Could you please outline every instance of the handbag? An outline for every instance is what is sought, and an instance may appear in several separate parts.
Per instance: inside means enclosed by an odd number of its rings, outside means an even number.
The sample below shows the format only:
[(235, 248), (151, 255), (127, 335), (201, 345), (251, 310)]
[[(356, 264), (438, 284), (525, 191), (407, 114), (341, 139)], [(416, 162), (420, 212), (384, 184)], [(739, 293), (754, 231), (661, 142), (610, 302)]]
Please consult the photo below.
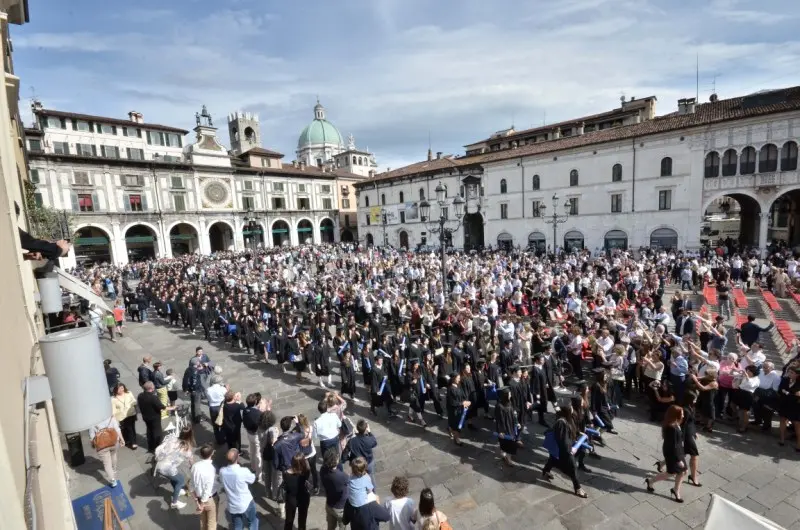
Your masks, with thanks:
[(115, 429), (111, 427), (111, 419), (109, 419), (108, 426), (98, 431), (92, 440), (92, 444), (97, 451), (116, 446), (118, 442), (118, 435)]
[(215, 417), (214, 424), (219, 427), (223, 426), (224, 414), (224, 404), (223, 404), (219, 406), (219, 411), (216, 418)]

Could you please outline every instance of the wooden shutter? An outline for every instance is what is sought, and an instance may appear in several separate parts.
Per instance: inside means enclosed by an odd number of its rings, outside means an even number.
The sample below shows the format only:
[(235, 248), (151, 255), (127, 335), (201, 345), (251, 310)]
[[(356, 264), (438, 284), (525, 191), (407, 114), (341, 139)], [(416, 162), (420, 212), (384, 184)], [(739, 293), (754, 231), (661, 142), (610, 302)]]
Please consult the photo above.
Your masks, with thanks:
[(73, 211), (80, 211), (80, 207), (78, 197), (76, 193), (71, 193), (71, 197), (72, 207)]
[(131, 211), (130, 199), (130, 195), (124, 192), (123, 197), (123, 201), (124, 209), (126, 212)]
[(148, 211), (148, 207), (147, 198), (144, 192), (141, 195), (141, 199), (142, 211)]
[(98, 194), (96, 193), (92, 193), (92, 197), (93, 209), (95, 211), (101, 211), (100, 204), (98, 198)]

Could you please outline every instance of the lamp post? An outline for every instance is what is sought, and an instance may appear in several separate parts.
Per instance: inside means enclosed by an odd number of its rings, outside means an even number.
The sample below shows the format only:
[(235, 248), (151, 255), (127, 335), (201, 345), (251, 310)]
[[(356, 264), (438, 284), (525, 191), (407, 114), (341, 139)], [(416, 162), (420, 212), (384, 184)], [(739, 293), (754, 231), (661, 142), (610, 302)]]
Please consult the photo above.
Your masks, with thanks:
[[(564, 210), (564, 215), (558, 215), (558, 207), (559, 199), (556, 193), (552, 198), (553, 212), (550, 218), (546, 218), (545, 221), (548, 224), (552, 224), (553, 228), (553, 252), (556, 253), (557, 239), (557, 225), (560, 224), (565, 223), (569, 217), (571, 208), (571, 204), (569, 200), (566, 201), (563, 206)], [(538, 212), (539, 216), (543, 217), (547, 207), (542, 203), (538, 208)]]
[[(257, 223), (257, 218), (252, 209), (248, 208), (248, 209), (244, 218), (245, 224), (245, 228), (248, 233), (245, 239), (245, 248), (247, 249), (254, 250), (255, 245), (253, 244), (255, 232), (259, 227)], [(248, 247), (247, 239), (251, 240)]]
[(436, 202), (439, 207), (439, 217), (435, 220), (430, 218), (430, 204), (425, 199), (419, 203), (419, 211), (422, 222), (426, 224), (429, 231), (439, 235), (441, 268), (443, 291), (446, 300), (448, 295), (447, 290), (447, 284), (445, 267), (446, 257), (446, 243), (448, 239), (452, 240), (452, 235), (457, 232), (461, 224), (464, 213), (465, 200), (459, 195), (454, 198), (451, 203), (453, 207), (455, 217), (454, 224), (448, 225), (452, 220), (447, 217), (445, 208), (449, 205), (446, 196), (446, 189), (441, 182), (435, 187), (436, 197)]
[(381, 222), (383, 230), (383, 246), (386, 247), (388, 246), (387, 233), (387, 211), (385, 208), (381, 208), (380, 212), (381, 218)]

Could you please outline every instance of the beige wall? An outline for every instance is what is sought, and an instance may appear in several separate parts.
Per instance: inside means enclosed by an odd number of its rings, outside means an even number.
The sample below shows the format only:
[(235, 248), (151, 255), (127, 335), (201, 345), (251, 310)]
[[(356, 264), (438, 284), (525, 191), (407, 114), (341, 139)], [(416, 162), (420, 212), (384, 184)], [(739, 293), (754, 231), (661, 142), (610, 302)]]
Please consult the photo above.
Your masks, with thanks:
[[(18, 235), (18, 226), (24, 227), (24, 209), (20, 180), (27, 177), (27, 170), (18, 139), (18, 123), (17, 101), (9, 101), (8, 90), (0, 92), (0, 170), (3, 176), (0, 192), (0, 269), (3, 275), (3, 289), (0, 298), (0, 319), (3, 337), (3, 372), (5, 384), (0, 385), (0, 499), (2, 518), (1, 528), (25, 529), (24, 513), (26, 481), (26, 446), (24, 438), (24, 426), (26, 414), (22, 389), (25, 378), (30, 375), (43, 373), (37, 347), (37, 337), (43, 332), (34, 299), (35, 285), (30, 264), (22, 261)], [(60, 530), (74, 527), (59, 434), (55, 430), (51, 404), (38, 409), (30, 430), (30, 439), (36, 447), (38, 470), (38, 486), (34, 490), (38, 528)], [(0, 22), (3, 26), (3, 35), (7, 34), (7, 21), (4, 15), (0, 15)], [(15, 200), (23, 210), (23, 214), (17, 219), (14, 206)], [(4, 39), (1, 53), (6, 54), (7, 43)]]

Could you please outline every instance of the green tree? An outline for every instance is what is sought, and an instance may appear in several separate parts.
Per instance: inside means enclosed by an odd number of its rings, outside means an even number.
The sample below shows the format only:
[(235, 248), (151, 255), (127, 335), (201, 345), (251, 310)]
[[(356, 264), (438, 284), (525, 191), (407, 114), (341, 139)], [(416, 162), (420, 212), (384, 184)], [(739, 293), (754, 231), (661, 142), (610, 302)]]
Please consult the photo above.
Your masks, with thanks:
[(30, 232), (33, 236), (41, 239), (56, 240), (71, 237), (71, 227), (73, 223), (73, 217), (69, 211), (56, 209), (37, 204), (35, 194), (37, 188), (35, 184), (27, 180), (25, 182), (25, 202), (29, 223)]

